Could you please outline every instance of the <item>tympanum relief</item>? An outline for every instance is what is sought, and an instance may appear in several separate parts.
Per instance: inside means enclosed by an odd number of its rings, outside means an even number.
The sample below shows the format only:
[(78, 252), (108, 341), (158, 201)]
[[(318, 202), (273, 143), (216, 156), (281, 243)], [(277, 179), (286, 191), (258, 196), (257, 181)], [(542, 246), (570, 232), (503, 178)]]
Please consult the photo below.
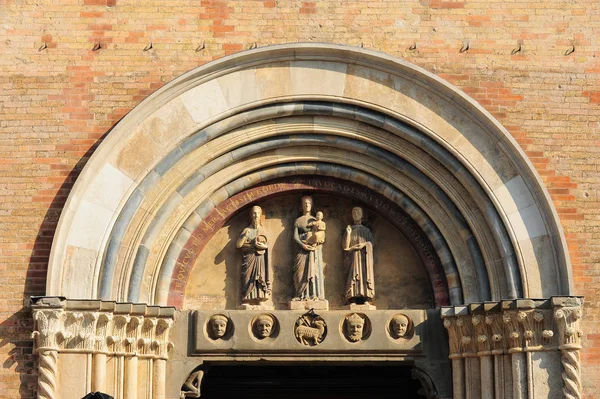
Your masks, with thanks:
[(376, 209), (370, 210), (366, 219), (366, 209), (346, 199), (332, 196), (301, 196), (296, 194), (273, 198), (240, 210), (233, 219), (212, 238), (195, 263), (190, 283), (186, 291), (184, 308), (217, 312), (225, 309), (254, 310), (298, 310), (304, 312), (312, 309), (316, 311), (349, 309), (358, 312), (382, 309), (428, 308), (433, 296), (427, 274), (415, 252), (391, 220), (380, 215)]

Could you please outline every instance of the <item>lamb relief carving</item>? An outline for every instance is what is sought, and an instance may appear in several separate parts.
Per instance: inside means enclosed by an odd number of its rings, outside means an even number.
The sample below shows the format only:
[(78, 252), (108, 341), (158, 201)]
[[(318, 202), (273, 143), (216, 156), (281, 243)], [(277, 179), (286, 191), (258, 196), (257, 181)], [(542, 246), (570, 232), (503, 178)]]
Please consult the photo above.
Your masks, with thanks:
[(318, 315), (317, 315), (312, 312), (308, 312), (300, 317), (296, 322), (295, 329), (295, 337), (301, 344), (309, 346), (315, 346), (319, 344), (324, 340), (327, 333), (327, 327), (324, 319)]

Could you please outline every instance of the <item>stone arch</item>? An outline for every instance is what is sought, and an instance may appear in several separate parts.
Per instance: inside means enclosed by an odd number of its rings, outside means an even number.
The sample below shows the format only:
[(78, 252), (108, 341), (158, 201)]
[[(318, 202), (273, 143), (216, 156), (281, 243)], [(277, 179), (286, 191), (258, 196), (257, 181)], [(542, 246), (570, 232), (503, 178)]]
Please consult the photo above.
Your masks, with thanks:
[(73, 188), (60, 220), (51, 252), (46, 294), (78, 298), (96, 298), (164, 305), (168, 299), (168, 265), (185, 247), (186, 234), (214, 208), (250, 185), (267, 181), (283, 175), (321, 175), (346, 178), (385, 194), (410, 214), (435, 247), (449, 287), (457, 288), (452, 304), (509, 298), (567, 295), (572, 292), (569, 259), (562, 230), (551, 200), (530, 162), (505, 129), (477, 103), (441, 79), (413, 65), (373, 51), (326, 44), (299, 44), (267, 47), (230, 56), (188, 72), (153, 94), (125, 117), (94, 153)]

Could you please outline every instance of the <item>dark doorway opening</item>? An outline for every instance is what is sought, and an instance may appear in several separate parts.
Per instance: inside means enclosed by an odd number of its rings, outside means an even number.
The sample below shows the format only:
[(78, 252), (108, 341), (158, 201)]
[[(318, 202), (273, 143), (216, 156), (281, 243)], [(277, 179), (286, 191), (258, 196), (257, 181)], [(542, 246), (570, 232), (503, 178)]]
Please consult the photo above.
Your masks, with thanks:
[(202, 382), (202, 398), (210, 399), (219, 398), (252, 398), (321, 399), (365, 399), (397, 397), (425, 399), (420, 381), (411, 377), (411, 367), (403, 365), (364, 365), (348, 366), (312, 364), (308, 365), (279, 365), (275, 366), (245, 364), (247, 365), (229, 365), (209, 366)]

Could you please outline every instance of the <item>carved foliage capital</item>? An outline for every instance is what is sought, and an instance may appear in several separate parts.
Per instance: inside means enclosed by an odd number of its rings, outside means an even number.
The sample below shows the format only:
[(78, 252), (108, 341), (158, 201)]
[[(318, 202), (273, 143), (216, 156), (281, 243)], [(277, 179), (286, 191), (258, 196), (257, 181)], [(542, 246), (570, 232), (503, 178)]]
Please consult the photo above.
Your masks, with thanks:
[(533, 300), (523, 299), (495, 302), (478, 303), (467, 306), (446, 307), (442, 308), (442, 317), (449, 336), (450, 358), (492, 355), (529, 351), (566, 350), (577, 350), (581, 348), (581, 338), (582, 334), (579, 324), (581, 317), (581, 298), (573, 297), (555, 297), (545, 300)]
[[(117, 314), (107, 309), (106, 303), (98, 301), (98, 309), (70, 309), (67, 301), (62, 301), (58, 307), (33, 307), (34, 331), (32, 335), (38, 351), (54, 350), (60, 352), (67, 352), (72, 351), (94, 353), (109, 353), (127, 356), (147, 356), (155, 358), (167, 359), (173, 346), (169, 339), (169, 332), (173, 322), (173, 316), (153, 316), (161, 313), (154, 310), (152, 315), (136, 314)], [(108, 302), (109, 305), (115, 306), (115, 302)]]
[(571, 306), (567, 307), (560, 307), (555, 310), (554, 315), (558, 330), (559, 349), (570, 350), (568, 349), (574, 350), (581, 349), (581, 338), (583, 334), (582, 330), (580, 328), (580, 320), (582, 316), (582, 310), (580, 306)]

